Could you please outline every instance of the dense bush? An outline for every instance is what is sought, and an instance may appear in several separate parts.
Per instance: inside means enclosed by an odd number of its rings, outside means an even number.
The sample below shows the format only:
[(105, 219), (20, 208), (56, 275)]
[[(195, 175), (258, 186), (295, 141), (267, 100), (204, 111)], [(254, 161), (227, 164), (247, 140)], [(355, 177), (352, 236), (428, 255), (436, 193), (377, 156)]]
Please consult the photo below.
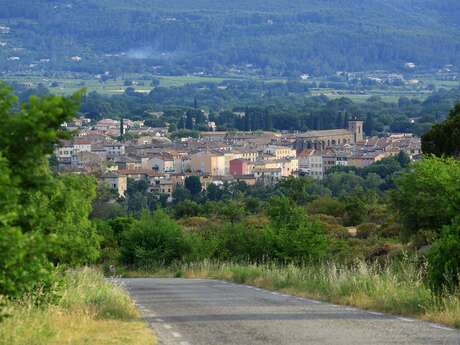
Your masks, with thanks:
[(224, 226), (224, 228), (217, 234), (218, 242), (216, 257), (220, 259), (234, 261), (249, 261), (254, 262), (271, 259), (275, 259), (273, 249), (275, 240), (273, 230), (268, 226), (250, 226), (246, 223), (231, 224), (231, 223)]
[(17, 228), (0, 226), (0, 295), (4, 295), (12, 297), (17, 297), (36, 288), (45, 286), (52, 282), (53, 278), (53, 267), (46, 257), (46, 245), (43, 238), (40, 234), (24, 234)]
[(130, 265), (135, 265), (140, 266), (154, 264), (169, 264), (175, 261), (183, 259), (192, 252), (191, 246), (186, 239), (180, 226), (173, 220), (162, 210), (158, 210), (152, 213), (144, 212), (141, 216), (139, 220), (133, 222), (132, 226), (123, 234), (121, 241), (121, 259), (123, 263)]
[(453, 292), (458, 287), (460, 278), (460, 218), (457, 217), (452, 224), (443, 227), (441, 238), (435, 242), (428, 254), (429, 267), (428, 278), (430, 283), (436, 291), (442, 291), (446, 289)]
[(276, 197), (271, 199), (267, 211), (275, 236), (275, 252), (277, 257), (281, 260), (299, 262), (313, 260), (319, 260), (327, 256), (328, 242), (323, 225), (319, 222), (309, 217), (303, 209), (295, 205), (292, 200), (285, 197)]
[(391, 192), (393, 206), (397, 211), (403, 227), (402, 235), (406, 241), (424, 233), (430, 234), (434, 234), (433, 239), (426, 238), (427, 243), (431, 241), (439, 235), (443, 226), (450, 224), (453, 218), (460, 214), (460, 173), (460, 161), (449, 158), (445, 159), (441, 158), (429, 157), (413, 164), (410, 172), (399, 177), (396, 181), (397, 188)]

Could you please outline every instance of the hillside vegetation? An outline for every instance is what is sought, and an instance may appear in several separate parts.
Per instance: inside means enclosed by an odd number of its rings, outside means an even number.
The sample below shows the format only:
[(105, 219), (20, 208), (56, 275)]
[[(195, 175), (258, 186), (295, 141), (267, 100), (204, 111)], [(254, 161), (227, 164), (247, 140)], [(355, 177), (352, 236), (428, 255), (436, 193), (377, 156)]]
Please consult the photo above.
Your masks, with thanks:
[[(302, 73), (328, 73), (342, 70), (395, 69), (410, 61), (425, 67), (435, 67), (460, 63), (460, 26), (458, 20), (460, 16), (460, 4), (453, 0), (373, 0), (364, 2), (359, 0), (300, 1), (284, 0), (227, 1), (147, 0), (69, 0), (65, 2), (42, 0), (32, 2), (25, 0), (0, 0), (0, 24), (11, 28), (9, 33), (0, 34), (0, 41), (8, 43), (0, 51), (0, 68), (11, 70), (21, 69), (40, 59), (51, 59), (37, 65), (36, 69), (61, 69), (96, 72), (154, 71), (169, 74), (182, 74), (193, 71), (222, 72), (234, 67), (240, 70), (249, 69), (265, 75), (298, 75)], [(73, 55), (81, 57), (81, 61), (72, 60)], [(21, 60), (7, 60), (13, 56)]]

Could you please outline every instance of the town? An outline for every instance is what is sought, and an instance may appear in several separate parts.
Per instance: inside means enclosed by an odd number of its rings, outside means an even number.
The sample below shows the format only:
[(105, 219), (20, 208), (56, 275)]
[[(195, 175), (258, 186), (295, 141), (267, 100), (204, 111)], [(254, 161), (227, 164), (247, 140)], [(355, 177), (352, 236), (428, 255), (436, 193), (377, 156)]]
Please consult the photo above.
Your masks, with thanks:
[[(73, 139), (61, 143), (55, 150), (57, 170), (61, 172), (90, 174), (96, 176), (100, 182), (117, 192), (120, 197), (125, 196), (129, 179), (148, 181), (149, 192), (167, 196), (168, 201), (172, 201), (176, 186), (183, 185), (187, 176), (199, 176), (204, 190), (210, 184), (220, 185), (233, 182), (243, 182), (249, 185), (273, 185), (283, 178), (290, 176), (308, 176), (321, 181), (328, 170), (336, 166), (344, 166), (365, 167), (382, 159), (404, 152), (414, 161), (421, 157), (421, 139), (412, 134), (396, 133), (383, 137), (365, 137), (363, 131), (363, 121), (355, 119), (348, 121), (348, 128), (291, 133), (277, 132), (221, 132), (217, 131), (201, 132), (199, 138), (188, 137), (171, 140), (167, 128), (154, 128), (145, 126), (144, 121), (118, 120), (106, 118), (96, 122), (86, 118), (78, 118), (72, 122), (63, 125), (67, 130), (75, 133)], [(215, 127), (209, 122), (210, 129)]]

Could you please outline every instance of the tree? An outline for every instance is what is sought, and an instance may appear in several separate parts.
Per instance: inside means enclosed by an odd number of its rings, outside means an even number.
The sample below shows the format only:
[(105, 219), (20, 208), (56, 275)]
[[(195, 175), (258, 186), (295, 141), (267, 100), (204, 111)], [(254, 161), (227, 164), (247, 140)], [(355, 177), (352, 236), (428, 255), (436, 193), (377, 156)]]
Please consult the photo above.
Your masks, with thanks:
[(131, 227), (124, 233), (121, 242), (121, 258), (123, 262), (130, 265), (143, 266), (154, 264), (162, 264), (166, 265), (186, 257), (192, 250), (185, 238), (179, 225), (160, 209), (152, 213), (144, 212), (139, 220), (135, 221)]
[(145, 209), (152, 211), (155, 209), (158, 201), (157, 197), (153, 194), (149, 192), (149, 185), (148, 181), (144, 180), (140, 180), (136, 181), (129, 179), (128, 182), (125, 201), (126, 207), (129, 214), (140, 214), (141, 211)]
[(186, 113), (185, 128), (189, 130), (193, 130), (195, 125), (194, 116), (193, 118), (193, 113), (190, 111), (189, 111)]
[(199, 177), (197, 176), (187, 176), (185, 180), (185, 188), (189, 190), (193, 198), (194, 197), (195, 197), (201, 193), (202, 189), (202, 185)]
[(101, 239), (94, 225), (89, 219), (92, 203), (96, 196), (96, 182), (94, 178), (86, 176), (75, 176), (69, 175), (57, 179), (53, 194), (48, 207), (55, 212), (48, 211), (45, 228), (48, 234), (48, 243), (50, 247), (48, 251), (48, 256), (53, 263), (69, 265), (73, 267), (81, 265), (94, 263), (98, 259), (100, 251), (100, 243)]
[(78, 95), (68, 98), (49, 96), (40, 98), (31, 96), (28, 103), (18, 104), (10, 89), (0, 83), (0, 172), (0, 272), (0, 293), (16, 296), (52, 280), (53, 264), (75, 265), (94, 262), (99, 254), (99, 240), (94, 227), (88, 219), (92, 201), (95, 195), (95, 182), (90, 178), (75, 176), (54, 177), (50, 170), (48, 158), (61, 139), (68, 138), (70, 134), (61, 129), (61, 124), (72, 119), (78, 107)]
[(422, 151), (426, 154), (433, 154), (437, 156), (442, 156), (444, 155), (458, 157), (460, 154), (460, 103), (455, 106), (455, 107), (449, 114), (447, 120), (440, 124), (435, 124), (429, 132), (422, 136)]
[(277, 186), (281, 194), (285, 195), (298, 204), (306, 204), (311, 201), (318, 196), (330, 195), (330, 191), (321, 186), (320, 184), (316, 183), (314, 179), (310, 177), (300, 177), (298, 178), (291, 176), (287, 178), (282, 180)]
[(406, 153), (404, 151), (400, 151), (398, 155), (397, 156), (397, 160), (401, 166), (401, 167), (405, 168), (408, 167), (411, 161), (410, 156)]
[(276, 256), (283, 261), (300, 262), (320, 260), (327, 255), (328, 247), (328, 241), (326, 236), (324, 227), (318, 222), (309, 218), (305, 211), (300, 207), (296, 206), (292, 201), (285, 197), (275, 197), (270, 200), (267, 210), (267, 214), (271, 221), (271, 226), (275, 236), (275, 246)]
[(345, 205), (339, 201), (330, 197), (321, 197), (316, 199), (309, 204), (308, 203), (307, 209), (310, 214), (321, 214), (328, 215), (339, 218), (344, 216), (345, 210)]
[(174, 214), (177, 219), (183, 218), (186, 217), (192, 217), (197, 216), (200, 214), (201, 210), (200, 206), (195, 202), (191, 200), (185, 200), (176, 204), (176, 205), (174, 209)]
[(460, 214), (460, 186), (458, 182), (460, 179), (460, 161), (450, 158), (442, 159), (444, 158), (429, 157), (412, 165), (410, 171), (402, 175), (396, 179), (396, 188), (391, 194), (392, 205), (397, 210), (400, 220), (404, 227), (403, 235), (406, 240), (411, 239), (418, 235), (423, 235), (426, 241), (430, 242), (439, 235), (443, 226), (450, 224), (453, 218)]
[(444, 290), (451, 292), (456, 291), (459, 285), (460, 273), (460, 219), (458, 216), (451, 224), (443, 227), (442, 234), (439, 240), (435, 242), (428, 254), (429, 269), (428, 272), (428, 279), (432, 287), (439, 292), (444, 292)]
[(0, 295), (4, 295), (12, 297), (17, 297), (28, 291), (30, 291), (41, 283), (45, 284), (51, 280), (51, 276), (52, 266), (49, 262), (46, 255), (46, 244), (42, 235), (43, 234), (23, 233), (21, 229), (12, 225), (17, 218), (17, 202), (19, 190), (14, 186), (10, 170), (9, 170), (6, 159), (0, 156)]
[(206, 196), (208, 200), (214, 201), (218, 201), (222, 199), (224, 194), (223, 190), (220, 187), (213, 183), (212, 183), (208, 185), (206, 192)]
[(120, 132), (119, 141), (123, 141), (125, 133), (124, 125), (124, 121), (123, 116), (120, 120)]

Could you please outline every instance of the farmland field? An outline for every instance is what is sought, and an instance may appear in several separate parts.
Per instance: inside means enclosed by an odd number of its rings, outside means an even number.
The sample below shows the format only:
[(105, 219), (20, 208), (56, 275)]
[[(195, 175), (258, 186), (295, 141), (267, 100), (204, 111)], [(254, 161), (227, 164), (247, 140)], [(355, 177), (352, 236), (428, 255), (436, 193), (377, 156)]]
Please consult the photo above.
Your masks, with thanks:
[[(195, 76), (191, 75), (179, 76), (153, 76), (137, 74), (125, 74), (115, 79), (110, 79), (103, 82), (95, 76), (76, 76), (69, 73), (50, 77), (39, 75), (10, 75), (0, 76), (0, 79), (10, 83), (15, 82), (34, 88), (43, 83), (53, 94), (68, 95), (84, 88), (90, 92), (95, 91), (104, 95), (114, 95), (123, 93), (129, 87), (135, 88), (135, 92), (148, 93), (154, 88), (151, 84), (153, 79), (159, 80), (161, 87), (180, 87), (188, 84), (207, 83), (214, 83), (218, 84), (226, 80), (265, 82), (271, 83), (288, 81), (284, 79), (264, 79), (252, 77), (234, 76)], [(346, 97), (356, 102), (365, 102), (369, 97), (378, 96), (385, 102), (395, 102), (402, 96), (423, 100), (430, 95), (431, 91), (425, 88), (405, 85), (407, 86), (398, 86), (370, 87), (366, 89), (352, 90), (336, 89), (327, 87), (310, 89), (311, 94), (315, 96), (324, 95), (332, 99)], [(418, 78), (425, 85), (433, 85), (438, 89), (443, 88), (450, 89), (460, 86), (460, 81), (438, 80), (429, 76)], [(325, 79), (312, 79), (307, 82), (325, 83)]]

